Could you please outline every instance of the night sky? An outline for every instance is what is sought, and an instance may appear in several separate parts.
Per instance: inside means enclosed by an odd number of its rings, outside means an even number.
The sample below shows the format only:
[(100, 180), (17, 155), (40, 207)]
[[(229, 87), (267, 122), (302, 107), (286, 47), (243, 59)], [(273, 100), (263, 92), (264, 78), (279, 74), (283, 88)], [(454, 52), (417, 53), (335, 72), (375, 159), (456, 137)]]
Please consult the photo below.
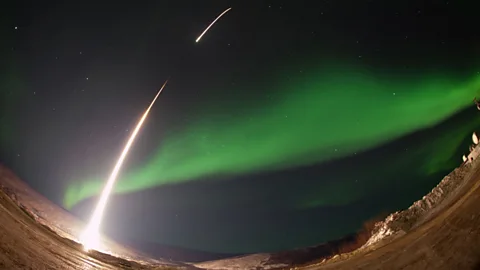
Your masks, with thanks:
[[(213, 252), (233, 253), (275, 251), (307, 246), (338, 238), (358, 230), (365, 220), (407, 207), (426, 193), (450, 171), (461, 163), (461, 157), (468, 149), (472, 130), (480, 130), (480, 119), (471, 99), (480, 92), (480, 33), (476, 1), (344, 0), (322, 1), (176, 1), (97, 2), (18, 2), (1, 7), (0, 102), (0, 160), (37, 191), (84, 220), (89, 218), (98, 194), (137, 121), (165, 80), (169, 79), (168, 85), (153, 108), (121, 172), (115, 195), (109, 202), (102, 231), (121, 241), (143, 241)], [(195, 40), (217, 15), (232, 7), (205, 35), (198, 44)]]

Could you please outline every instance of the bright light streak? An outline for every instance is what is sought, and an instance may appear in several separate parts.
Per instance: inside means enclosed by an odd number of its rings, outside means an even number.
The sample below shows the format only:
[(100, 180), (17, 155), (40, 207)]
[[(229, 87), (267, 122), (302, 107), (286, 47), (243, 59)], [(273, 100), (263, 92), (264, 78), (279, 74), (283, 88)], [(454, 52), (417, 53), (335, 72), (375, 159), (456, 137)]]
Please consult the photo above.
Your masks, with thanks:
[(100, 247), (99, 230), (104, 211), (108, 200), (120, 169), (132, 145), (134, 140), (149, 112), (152, 107), (160, 94), (166, 85), (168, 81), (168, 79), (160, 89), (151, 103), (144, 113), (143, 115), (129, 139), (118, 160), (102, 192), (100, 199), (97, 204), (96, 208), (91, 218), (89, 223), (79, 239), (87, 251), (93, 249), (99, 249)]
[(199, 42), (202, 37), (209, 29), (212, 25), (226, 13), (230, 10), (232, 9), (230, 8), (227, 9), (223, 12), (208, 26), (196, 40), (197, 44)]

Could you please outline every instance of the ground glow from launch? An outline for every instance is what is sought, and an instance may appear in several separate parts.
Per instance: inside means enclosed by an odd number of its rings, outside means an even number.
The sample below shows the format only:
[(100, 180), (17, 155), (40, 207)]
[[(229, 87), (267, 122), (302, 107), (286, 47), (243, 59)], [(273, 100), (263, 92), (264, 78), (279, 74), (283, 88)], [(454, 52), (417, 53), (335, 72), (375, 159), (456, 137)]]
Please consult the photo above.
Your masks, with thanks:
[(168, 79), (162, 86), (144, 113), (126, 144), (105, 186), (102, 192), (99, 200), (92, 216), (89, 223), (80, 238), (80, 242), (84, 245), (85, 250), (98, 249), (100, 248), (100, 238), (99, 232), (100, 226), (105, 208), (109, 197), (111, 193), (119, 172), (128, 153), (132, 145), (150, 110), (154, 104), (160, 94), (166, 85), (168, 81)]

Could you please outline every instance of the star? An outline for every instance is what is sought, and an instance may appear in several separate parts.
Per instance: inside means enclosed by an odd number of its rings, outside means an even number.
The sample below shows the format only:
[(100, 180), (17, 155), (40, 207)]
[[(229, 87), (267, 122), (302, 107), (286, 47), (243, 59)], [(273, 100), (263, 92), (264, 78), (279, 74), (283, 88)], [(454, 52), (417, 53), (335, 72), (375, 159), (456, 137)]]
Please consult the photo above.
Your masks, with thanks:
[(16, 26), (13, 28), (16, 30), (19, 28)]

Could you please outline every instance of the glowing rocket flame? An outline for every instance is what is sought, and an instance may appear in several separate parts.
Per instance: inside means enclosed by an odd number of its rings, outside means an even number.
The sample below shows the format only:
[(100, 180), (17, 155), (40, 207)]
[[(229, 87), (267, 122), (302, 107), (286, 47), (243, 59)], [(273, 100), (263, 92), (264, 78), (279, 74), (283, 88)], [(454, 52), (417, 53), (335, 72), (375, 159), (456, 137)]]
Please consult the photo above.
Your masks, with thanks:
[(226, 13), (230, 10), (232, 9), (230, 8), (227, 9), (223, 12), (208, 26), (196, 40), (197, 44), (199, 42), (202, 37), (209, 29), (212, 25)]
[(86, 250), (96, 249), (100, 248), (99, 234), (99, 230), (104, 211), (110, 194), (115, 182), (120, 169), (130, 149), (135, 138), (147, 116), (150, 110), (154, 104), (160, 94), (166, 85), (168, 81), (168, 79), (160, 89), (151, 103), (144, 113), (143, 115), (129, 139), (114, 168), (108, 180), (106, 185), (103, 190), (99, 201), (87, 227), (80, 237), (80, 240)]

